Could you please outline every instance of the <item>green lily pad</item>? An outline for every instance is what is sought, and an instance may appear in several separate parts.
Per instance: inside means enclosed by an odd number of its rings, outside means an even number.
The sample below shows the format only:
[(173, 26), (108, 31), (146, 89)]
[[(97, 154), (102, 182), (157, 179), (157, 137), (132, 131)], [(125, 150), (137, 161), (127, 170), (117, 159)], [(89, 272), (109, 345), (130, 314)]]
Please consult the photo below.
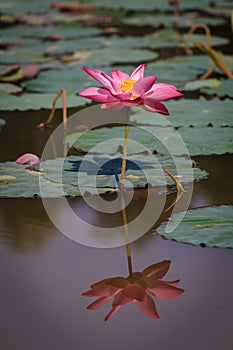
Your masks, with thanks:
[[(33, 110), (38, 110), (42, 108), (51, 109), (53, 100), (56, 95), (51, 93), (40, 94), (36, 94), (30, 93), (19, 96), (15, 96), (8, 94), (4, 93), (0, 93), (0, 110), (21, 110), (21, 111), (30, 109)], [(89, 101), (79, 96), (70, 95), (72, 96), (67, 96), (67, 107), (75, 107), (84, 105)], [(62, 101), (63, 100), (59, 99), (56, 104), (57, 108), (62, 108)]]
[[(89, 152), (114, 154), (123, 146), (125, 127), (123, 126), (109, 128), (105, 127), (94, 130), (90, 130), (84, 133), (80, 132), (74, 133), (67, 136), (66, 141), (70, 147)], [(128, 154), (131, 154), (139, 152), (146, 151), (148, 147), (150, 151), (158, 150), (157, 149), (159, 142), (155, 136), (158, 131), (160, 133), (160, 137), (165, 138), (173, 133), (173, 128), (166, 128), (160, 127), (159, 130), (157, 129), (155, 134), (153, 134), (153, 129), (151, 133), (142, 128), (130, 126), (129, 131), (129, 138), (138, 143), (129, 143), (128, 148)]]
[(78, 39), (90, 36), (100, 35), (102, 32), (101, 30), (93, 27), (81, 26), (75, 23), (71, 25), (62, 25), (62, 24), (42, 26), (16, 25), (18, 27), (11, 26), (13, 27), (7, 27), (1, 29), (0, 37), (2, 40), (6, 38), (9, 40), (16, 40), (16, 38), (21, 41), (23, 40), (22, 45), (24, 45), (24, 39), (27, 45), (27, 39), (40, 40), (46, 40), (46, 39), (51, 41), (55, 40), (55, 42), (62, 40), (69, 39), (67, 40), (74, 39)]
[(22, 91), (22, 87), (12, 84), (8, 83), (0, 83), (0, 96), (3, 93), (16, 93)]
[(191, 155), (207, 155), (216, 154), (233, 153), (233, 135), (232, 128), (227, 128), (211, 127), (201, 128), (195, 127), (193, 128), (180, 128), (179, 132), (189, 151)]
[(109, 47), (93, 51), (92, 50), (90, 56), (83, 62), (87, 65), (107, 65), (119, 63), (125, 63), (123, 64), (132, 63), (139, 63), (154, 60), (159, 57), (158, 53), (147, 50), (141, 49), (120, 48), (113, 47)]
[[(174, 23), (174, 14), (164, 14), (158, 13), (160, 14), (148, 15), (140, 15), (128, 17), (123, 20), (123, 24), (138, 26), (147, 26), (158, 27), (162, 25), (166, 27), (171, 27)], [(221, 18), (215, 18), (209, 17), (199, 16), (198, 12), (191, 12), (189, 13), (185, 13), (180, 15), (177, 23), (177, 27), (188, 28), (197, 23), (200, 23), (208, 25), (223, 25), (225, 22), (225, 20)]]
[[(149, 63), (146, 69), (146, 75), (154, 75), (158, 77), (158, 82), (173, 84), (179, 88), (183, 88), (188, 81), (196, 80), (195, 79), (203, 74), (209, 69), (213, 62), (209, 56), (205, 55), (196, 55), (192, 56), (177, 56), (173, 58), (162, 61), (158, 61)], [(233, 69), (233, 61), (231, 57), (226, 55), (221, 54), (222, 57), (231, 69)], [(222, 74), (222, 73), (217, 67), (214, 72)]]
[(46, 71), (42, 71), (36, 78), (26, 82), (22, 84), (28, 91), (37, 92), (51, 92), (56, 93), (62, 88), (70, 91), (77, 92), (90, 85), (93, 84), (93, 80), (83, 71), (81, 64), (78, 64), (73, 67), (65, 69), (59, 70), (61, 69), (53, 69)]
[[(30, 170), (24, 165), (19, 165), (14, 162), (10, 162), (0, 163), (0, 197), (32, 197), (36, 196), (51, 197), (58, 197), (66, 195), (75, 196), (81, 196), (85, 191), (91, 194), (104, 193), (107, 191), (113, 191), (119, 189), (119, 178), (121, 170), (122, 154), (119, 153), (112, 156), (104, 154), (98, 155), (93, 155), (89, 154), (84, 157), (73, 156), (69, 157), (43, 161), (35, 170)], [(154, 155), (144, 156), (142, 154), (136, 155), (128, 156), (127, 160), (125, 177), (128, 182), (126, 182), (126, 188), (129, 187), (143, 188), (147, 185), (153, 186), (162, 186), (175, 183), (165, 174), (162, 168), (167, 168), (175, 175), (179, 176), (180, 182), (189, 182), (206, 176), (206, 172), (197, 168), (192, 168), (193, 162), (181, 157), (172, 159), (168, 157), (159, 157)]]
[[(153, 10), (157, 9), (168, 10), (172, 10), (173, 6), (169, 5), (169, 3), (163, 0), (157, 0), (156, 2), (153, 0), (148, 0), (140, 1), (142, 0), (127, 1), (123, 0), (111, 1), (106, 2), (105, 0), (83, 0), (82, 3), (85, 4), (93, 4), (100, 8), (111, 9), (124, 9), (136, 11), (141, 10)], [(40, 0), (40, 2), (33, 0), (29, 2), (25, 0), (19, 2), (15, 0), (10, 0), (12, 1), (8, 1), (6, 5), (2, 4), (5, 13), (29, 13), (43, 14), (49, 10), (52, 2), (55, 2), (51, 0)], [(217, 5), (222, 3), (222, 0), (199, 0), (198, 4), (192, 1), (194, 0), (183, 0), (180, 6), (183, 9), (194, 9), (198, 7), (201, 8), (206, 7), (210, 5)]]
[[(161, 235), (169, 239), (173, 239), (180, 242), (190, 243), (196, 245), (202, 245), (226, 248), (233, 248), (233, 206), (222, 205), (218, 207), (209, 207), (187, 211), (185, 217), (179, 225), (173, 232), (167, 233), (165, 224), (162, 224), (156, 231)], [(179, 214), (175, 214), (171, 219), (175, 224), (178, 219), (179, 222)]]
[[(52, 69), (46, 71), (42, 71), (37, 77), (37, 78), (23, 83), (22, 85), (30, 92), (52, 92), (57, 93), (58, 89), (64, 88), (70, 91), (77, 93), (86, 87), (91, 86), (96, 86), (100, 84), (92, 79), (82, 68), (83, 64), (76, 62), (71, 62), (66, 64), (66, 70), (63, 64), (53, 64), (47, 67)], [(111, 74), (111, 69), (122, 69), (122, 67), (116, 66), (112, 67), (105, 67), (104, 70), (107, 74)], [(130, 73), (135, 69), (135, 66), (124, 66), (123, 70)], [(103, 70), (103, 67), (95, 64), (94, 69), (99, 69)], [(94, 65), (89, 65), (92, 67)]]
[[(161, 155), (166, 155), (171, 154), (179, 156), (186, 154), (195, 155), (207, 155), (214, 154), (233, 153), (233, 145), (232, 128), (210, 127), (182, 127), (177, 131), (173, 126), (139, 126), (137, 127), (131, 126), (129, 130), (129, 138), (137, 142), (129, 145), (127, 154), (131, 154), (147, 150), (151, 152), (156, 152)], [(95, 130), (91, 130), (84, 133), (75, 133), (67, 136), (67, 141), (69, 145), (77, 149), (90, 152), (94, 152), (114, 154), (123, 144), (124, 127), (114, 127), (112, 128), (102, 128)], [(105, 141), (109, 141), (106, 147)]]
[(35, 50), (36, 49), (42, 48), (46, 55), (56, 55), (68, 52), (75, 52), (83, 50), (94, 50), (100, 48), (104, 45), (104, 39), (100, 37), (94, 37), (92, 38), (79, 38), (71, 40), (68, 40), (58, 41), (54, 43), (48, 43), (48, 42), (41, 44), (34, 46)]
[[(137, 47), (135, 48), (144, 47), (148, 47), (154, 49), (162, 48), (166, 47), (184, 47), (185, 40), (186, 36), (179, 32), (175, 30), (169, 29), (164, 29), (155, 32), (151, 34), (145, 35), (143, 36), (143, 40), (141, 40), (141, 37), (119, 37), (115, 35), (109, 37), (106, 42), (110, 48), (110, 46), (124, 48)], [(223, 45), (229, 42), (226, 38), (219, 37), (215, 36), (211, 36), (211, 44), (213, 47), (217, 45)], [(201, 34), (193, 34), (190, 40), (189, 47), (194, 47), (194, 41), (206, 42), (205, 35)]]
[[(4, 163), (0, 163), (0, 197), (19, 198), (31, 198), (36, 196), (41, 196), (41, 191), (40, 186), (42, 187), (43, 197), (48, 198), (60, 197), (65, 195), (76, 196), (82, 195), (81, 194), (76, 187), (72, 185), (66, 184), (62, 187), (61, 184), (47, 179), (42, 172), (31, 170), (27, 170), (25, 165), (19, 165), (14, 162), (6, 162)], [(106, 190), (101, 191), (101, 188), (99, 193), (106, 192)]]
[(4, 7), (4, 12), (7, 13), (28, 13), (26, 12), (37, 13), (44, 12), (46, 8), (46, 10), (48, 10), (51, 2), (51, 0), (45, 1), (47, 0), (40, 0), (40, 2), (33, 0), (29, 2), (25, 0), (23, 0), (19, 2), (16, 0), (10, 0), (12, 1), (8, 1)]
[(217, 88), (221, 85), (221, 81), (215, 78), (213, 79), (199, 79), (186, 83), (182, 90), (187, 91), (195, 91), (200, 89), (204, 87), (211, 88)]
[(40, 52), (36, 52), (35, 50), (19, 48), (17, 50), (15, 47), (15, 49), (7, 51), (1, 51), (0, 54), (0, 62), (6, 64), (4, 63), (11, 64), (32, 63), (36, 63), (45, 62), (51, 60), (51, 58), (47, 57), (43, 57), (43, 56)]
[(185, 127), (194, 126), (202, 127), (211, 126), (219, 127), (224, 126), (233, 126), (232, 114), (233, 106), (233, 101), (229, 99), (223, 101), (218, 99), (208, 100), (202, 97), (198, 99), (186, 99), (182, 98), (178, 100), (170, 100), (165, 103), (171, 114), (165, 118), (155, 113), (148, 112), (142, 109), (134, 108), (130, 120), (137, 125), (150, 125), (167, 126), (172, 125), (176, 127), (185, 126)]
[(221, 79), (220, 85), (216, 87), (216, 86), (203, 87), (199, 90), (202, 92), (208, 95), (216, 95), (220, 97), (229, 97), (233, 98), (233, 79), (229, 78), (228, 79), (222, 80)]
[[(173, 7), (169, 5), (170, 4), (166, 1), (160, 0), (155, 1), (151, 0), (144, 0), (146, 1), (137, 0), (131, 1), (133, 2), (123, 0), (111, 1), (106, 2), (105, 0), (85, 0), (84, 3), (94, 4), (97, 6), (110, 9), (116, 9), (139, 10), (147, 10), (164, 9), (168, 10), (169, 9), (173, 9)], [(183, 0), (180, 4), (181, 8), (184, 9), (192, 9), (197, 7), (197, 4), (191, 0)], [(207, 6), (211, 4), (217, 4), (222, 1), (220, 0), (216, 0), (212, 1), (208, 0), (199, 0), (198, 5), (198, 7), (203, 7)]]

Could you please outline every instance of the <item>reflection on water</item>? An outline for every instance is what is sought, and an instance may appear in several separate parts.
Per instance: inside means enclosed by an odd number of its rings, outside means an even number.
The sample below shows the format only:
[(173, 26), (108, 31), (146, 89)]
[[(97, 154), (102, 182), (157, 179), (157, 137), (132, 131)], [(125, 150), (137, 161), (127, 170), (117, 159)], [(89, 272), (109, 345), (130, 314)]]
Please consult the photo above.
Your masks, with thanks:
[(12, 249), (22, 253), (31, 252), (34, 250), (38, 250), (45, 245), (50, 236), (54, 234), (55, 230), (49, 219), (45, 214), (41, 200), (23, 199), (14, 200), (0, 198), (0, 204), (1, 213), (0, 216), (0, 242), (8, 245)]
[(154, 301), (151, 296), (152, 295), (157, 298), (162, 299), (170, 299), (176, 297), (184, 292), (184, 290), (177, 287), (179, 280), (169, 281), (162, 281), (161, 279), (167, 272), (170, 266), (171, 261), (165, 260), (149, 266), (141, 272), (131, 272), (127, 278), (121, 277), (113, 277), (102, 280), (91, 285), (91, 289), (81, 295), (89, 297), (99, 297), (86, 308), (89, 310), (95, 310), (106, 304), (110, 299), (114, 297), (111, 310), (104, 319), (106, 321), (110, 319), (122, 306), (135, 302), (136, 306), (142, 313), (151, 318), (159, 318), (158, 312), (157, 312)]
[[(58, 350), (97, 349), (108, 350), (153, 348), (160, 350), (175, 349), (195, 349), (227, 350), (232, 348), (232, 293), (233, 289), (232, 270), (232, 251), (228, 249), (203, 248), (167, 241), (153, 234), (153, 230), (135, 242), (131, 244), (135, 271), (141, 271), (142, 266), (149, 266), (142, 272), (135, 272), (129, 277), (119, 277), (125, 286), (117, 297), (127, 294), (117, 303), (129, 302), (145, 295), (145, 271), (153, 267), (155, 261), (165, 261), (168, 257), (173, 263), (174, 269), (167, 270), (168, 280), (175, 281), (177, 271), (186, 292), (179, 298), (170, 301), (156, 300), (156, 306), (162, 315), (158, 322), (140, 316), (133, 304), (129, 305), (111, 319), (110, 326), (102, 321), (102, 312), (109, 312), (107, 304), (93, 314), (86, 310), (86, 300), (80, 296), (92, 281), (113, 281), (111, 277), (106, 279), (106, 276), (127, 276), (124, 246), (113, 249), (95, 249), (76, 244), (59, 233), (49, 220), (40, 200), (20, 199), (0, 199), (0, 309), (0, 347), (4, 350)], [(195, 184), (191, 207), (232, 203), (232, 156), (225, 155), (220, 157), (203, 157), (197, 159), (201, 166), (211, 172), (209, 178)], [(18, 133), (13, 120), (8, 118), (7, 127), (2, 130), (0, 141), (2, 147), (1, 160), (14, 160), (18, 156), (29, 151), (40, 155), (47, 136), (34, 128), (43, 118), (40, 113), (35, 113), (34, 119), (27, 113), (18, 113), (22, 124), (31, 124), (26, 128), (22, 128), (22, 133)], [(105, 227), (115, 227), (122, 221), (121, 213), (106, 215), (88, 208), (81, 197), (68, 201), (74, 211), (78, 211), (84, 220)], [(142, 210), (147, 196), (147, 189), (135, 192), (127, 211), (129, 221)], [(176, 193), (171, 193), (166, 200), (166, 208), (170, 206), (176, 197)], [(108, 194), (104, 196), (108, 205), (112, 195)], [(163, 219), (170, 213), (166, 212)]]
[[(106, 304), (109, 300), (113, 298), (112, 307), (111, 311), (106, 316), (103, 320), (107, 321), (123, 306), (135, 302), (138, 309), (145, 315), (151, 318), (159, 318), (159, 316), (155, 306), (155, 303), (151, 296), (162, 299), (167, 299), (174, 298), (184, 292), (184, 290), (177, 287), (179, 280), (171, 281), (170, 282), (161, 280), (167, 272), (170, 266), (171, 261), (165, 260), (147, 267), (141, 272), (133, 272), (131, 250), (129, 242), (129, 237), (127, 211), (124, 187), (124, 180), (120, 186), (121, 207), (122, 219), (124, 227), (126, 248), (128, 267), (128, 277), (113, 277), (102, 280), (91, 285), (91, 289), (81, 294), (88, 297), (99, 297), (86, 308), (89, 310), (95, 310), (100, 308)], [(177, 200), (173, 201), (175, 206)]]

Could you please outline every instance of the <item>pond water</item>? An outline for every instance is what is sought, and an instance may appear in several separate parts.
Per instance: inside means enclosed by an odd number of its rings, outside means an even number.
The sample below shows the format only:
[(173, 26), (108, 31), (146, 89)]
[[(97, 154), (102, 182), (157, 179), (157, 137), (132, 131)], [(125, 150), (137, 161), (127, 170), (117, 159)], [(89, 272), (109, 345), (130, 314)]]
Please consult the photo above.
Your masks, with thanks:
[[(110, 302), (102, 308), (96, 311), (86, 310), (86, 306), (90, 303), (90, 299), (80, 295), (92, 284), (105, 278), (128, 275), (127, 258), (124, 246), (110, 249), (102, 249), (92, 248), (75, 243), (59, 232), (50, 221), (40, 199), (0, 199), (0, 274), (1, 278), (0, 317), (0, 345), (2, 350), (34, 350), (113, 349), (151, 349), (166, 350), (170, 348), (195, 350), (200, 349), (232, 349), (232, 315), (233, 311), (232, 298), (233, 283), (232, 274), (232, 250), (194, 246), (166, 240), (157, 235), (154, 227), (148, 234), (131, 244), (133, 269), (140, 272), (146, 267), (162, 260), (171, 260), (171, 266), (165, 280), (181, 279), (180, 286), (186, 292), (176, 298), (169, 300), (156, 299), (156, 307), (161, 319), (152, 320), (141, 314), (133, 303), (122, 308), (109, 322), (105, 323), (104, 318), (111, 308)], [(0, 141), (1, 149), (1, 161), (13, 160), (30, 149), (32, 153), (41, 154), (48, 137), (47, 132), (36, 129), (37, 125), (46, 118), (48, 111), (29, 112), (0, 113), (7, 122), (7, 128), (2, 129)], [(232, 204), (232, 155), (195, 157), (199, 165), (210, 173), (208, 178), (195, 183), (193, 195), (190, 208), (224, 204)], [(112, 218), (88, 208), (82, 197), (69, 200), (71, 207), (84, 215), (86, 220), (97, 220), (111, 226)], [(144, 196), (142, 191), (138, 191), (131, 206), (136, 210), (143, 204)], [(54, 125), (59, 123), (61, 112), (57, 110)], [(115, 224), (121, 221), (120, 213), (113, 219)], [(175, 194), (169, 194), (169, 200), (173, 198)], [(111, 200), (107, 194), (106, 200)]]
[[(119, 276), (127, 277), (130, 265), (126, 247), (108, 248), (95, 248), (77, 243), (58, 230), (48, 216), (41, 199), (24, 198), (0, 198), (0, 350), (129, 350), (169, 350), (233, 350), (232, 324), (233, 306), (232, 249), (227, 249), (194, 245), (167, 240), (158, 234), (156, 230), (158, 225), (169, 218), (170, 211), (164, 211), (148, 232), (130, 245), (133, 271), (141, 272), (147, 267), (164, 260), (172, 261), (164, 280), (169, 281), (180, 279), (179, 287), (186, 291), (176, 298), (166, 300), (154, 298), (159, 319), (152, 319), (141, 314), (134, 303), (124, 306), (106, 323), (104, 319), (111, 309), (112, 300), (98, 310), (91, 311), (86, 308), (94, 299), (82, 295), (94, 283), (107, 278)], [(1, 70), (12, 64), (26, 65), (37, 63), (41, 73), (35, 78), (33, 71), (29, 80), (13, 76), (14, 91), (23, 98), (35, 93), (28, 101), (36, 106), (42, 92), (44, 96), (39, 105), (49, 109), (51, 97), (61, 88), (67, 89), (70, 93), (79, 91), (91, 83), (80, 67), (84, 65), (109, 71), (115, 65), (121, 67), (123, 71), (144, 62), (148, 63), (148, 75), (158, 73), (158, 81), (173, 84), (184, 89), (184, 100), (189, 100), (187, 109), (181, 108), (183, 113), (194, 127), (191, 132), (199, 130), (189, 108), (195, 109), (195, 117), (214, 134), (229, 135), (232, 124), (230, 118), (232, 95), (228, 87), (222, 94), (200, 89), (185, 89), (185, 85), (201, 76), (210, 66), (209, 57), (194, 47), (194, 57), (178, 57), (185, 56), (183, 36), (194, 23), (202, 22), (210, 27), (212, 47), (223, 55), (232, 69), (232, 34), (230, 16), (230, 1), (223, 2), (202, 0), (194, 6), (190, 1), (180, 1), (181, 11), (179, 20), (175, 1), (121, 1), (83, 0), (82, 3), (97, 4), (96, 12), (74, 13), (66, 5), (63, 13), (50, 7), (51, 0), (11, 2), (0, 6), (2, 14)], [(7, 123), (0, 131), (0, 162), (11, 161), (28, 152), (41, 156), (50, 135), (50, 130), (40, 130), (36, 126), (48, 119), (50, 110), (42, 109), (38, 111), (0, 111), (0, 117)], [(217, 155), (197, 156), (192, 159), (208, 173), (207, 177), (195, 182), (189, 209), (233, 204), (233, 154), (224, 153), (227, 147)], [(89, 207), (82, 197), (68, 198), (68, 203), (75, 213), (86, 222), (100, 227), (111, 228), (122, 225), (122, 213), (107, 214)], [(135, 190), (127, 211), (129, 221), (143, 210), (149, 190), (165, 203), (166, 210), (176, 198), (176, 191), (174, 187)], [(0, 96), (0, 108), (10, 106), (13, 110), (17, 102), (9, 92)], [(207, 110), (210, 119), (206, 125), (204, 115), (199, 116), (200, 104), (203, 111), (206, 107), (205, 101), (215, 102)], [(52, 131), (62, 122), (62, 109), (56, 109)], [(105, 193), (102, 197), (109, 208), (117, 193)], [(223, 82), (226, 76), (218, 69), (210, 76)], [(203, 26), (196, 33), (193, 40), (204, 41)], [(188, 198), (190, 186), (186, 184), (186, 191), (179, 203)], [(50, 199), (53, 207), (59, 206), (60, 199)], [(232, 140), (221, 137), (219, 142), (229, 145)], [(89, 123), (83, 114), (79, 120), (80, 125)], [(77, 112), (79, 108), (70, 108), (68, 112), (69, 117)], [(67, 213), (62, 211), (58, 214), (67, 222)], [(26, 109), (28, 103), (26, 99), (19, 105)], [(225, 104), (225, 110), (217, 104), (221, 101)], [(87, 233), (77, 225), (77, 232)], [(165, 60), (177, 57), (177, 61)]]

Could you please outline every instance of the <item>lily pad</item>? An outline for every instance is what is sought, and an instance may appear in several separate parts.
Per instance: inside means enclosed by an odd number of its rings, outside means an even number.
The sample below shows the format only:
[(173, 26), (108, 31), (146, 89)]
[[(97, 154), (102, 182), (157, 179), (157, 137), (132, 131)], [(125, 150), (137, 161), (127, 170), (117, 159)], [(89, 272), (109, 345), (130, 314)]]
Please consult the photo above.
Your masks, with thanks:
[[(169, 13), (164, 14), (158, 13), (160, 14), (148, 15), (140, 15), (128, 17), (122, 21), (127, 25), (140, 26), (147, 26), (158, 27), (162, 25), (166, 27), (171, 27), (174, 23), (174, 15)], [(180, 14), (177, 24), (178, 27), (189, 28), (196, 23), (200, 23), (208, 25), (221, 25), (225, 23), (224, 19), (220, 18), (207, 17), (201, 16), (196, 12), (189, 12), (191, 13)]]
[[(161, 235), (169, 239), (173, 239), (180, 242), (190, 243), (196, 245), (202, 245), (226, 248), (233, 248), (233, 206), (222, 205), (217, 207), (209, 207), (187, 211), (185, 217), (179, 225), (173, 232), (169, 233), (166, 232), (166, 225), (162, 224), (156, 231)], [(175, 214), (171, 219), (175, 223), (177, 219), (179, 222), (179, 214)]]
[[(2, 93), (16, 93), (22, 91), (22, 87), (20, 87), (20, 86), (8, 83), (0, 83), (0, 97)], [(0, 98), (1, 100), (1, 96)]]
[[(105, 8), (114, 9), (140, 10), (145, 10), (166, 9), (166, 10), (174, 8), (170, 6), (168, 2), (161, 0), (157, 0), (156, 2), (152, 0), (147, 0), (143, 1), (139, 0), (135, 0), (132, 2), (127, 1), (123, 0), (111, 1), (106, 2), (105, 0), (85, 0), (84, 3), (94, 4), (97, 6)], [(183, 0), (181, 4), (179, 5), (184, 9), (189, 9), (196, 8), (197, 4), (191, 0)], [(212, 1), (208, 0), (199, 0), (198, 5), (199, 7), (203, 7), (207, 6), (211, 4), (216, 4), (222, 1), (220, 0), (216, 0)]]
[[(92, 194), (103, 193), (107, 191), (113, 191), (119, 189), (119, 176), (121, 171), (122, 155), (118, 153), (113, 156), (104, 154), (100, 155), (93, 155), (89, 154), (84, 157), (73, 156), (65, 158), (59, 158), (51, 160), (46, 160), (32, 170), (28, 169), (26, 165), (20, 165), (13, 162), (0, 163), (0, 197), (31, 197), (35, 196), (52, 197), (58, 197), (66, 195), (77, 196), (82, 195), (84, 191)], [(159, 157), (154, 155), (144, 156), (142, 154), (136, 155), (128, 156), (126, 166), (126, 187), (133, 188), (131, 187), (143, 188), (148, 185), (153, 186), (162, 186), (175, 183), (165, 174), (162, 168), (168, 168), (175, 176), (179, 176), (180, 182), (189, 182), (206, 176), (206, 172), (197, 168), (192, 168), (193, 162), (181, 157), (172, 159), (168, 157)]]
[(69, 24), (65, 25), (59, 24), (55, 25), (39, 26), (17, 25), (17, 27), (9, 27), (1, 29), (0, 37), (3, 39), (8, 38), (8, 40), (17, 38), (20, 40), (32, 39), (54, 41), (58, 41), (66, 39), (70, 40), (71, 39), (77, 39), (92, 36), (98, 35), (102, 33), (102, 30), (97, 28), (92, 27), (82, 26), (76, 23), (70, 25)]
[(199, 79), (186, 83), (182, 90), (187, 91), (194, 91), (199, 90), (202, 88), (217, 88), (222, 84), (221, 81), (215, 78), (213, 79)]
[(90, 56), (85, 60), (85, 65), (107, 65), (119, 63), (125, 63), (123, 64), (132, 63), (136, 63), (147, 62), (158, 58), (158, 53), (143, 49), (139, 49), (121, 48), (111, 47), (96, 50), (91, 52)]
[[(117, 127), (107, 128), (108, 127), (101, 128), (94, 130), (90, 130), (84, 133), (80, 132), (74, 133), (67, 136), (66, 141), (69, 145), (79, 150), (82, 150), (86, 152), (115, 154), (122, 146), (124, 141), (125, 126), (117, 126)], [(156, 130), (151, 129), (151, 132), (149, 132), (142, 127), (138, 127), (130, 126), (129, 131), (129, 139), (136, 142), (129, 143), (128, 148), (128, 154), (146, 151), (148, 149), (152, 152), (159, 147), (159, 142), (155, 135), (159, 133), (161, 139), (164, 139), (173, 134), (174, 130), (173, 128), (165, 128), (161, 127)]]
[[(44, 108), (51, 109), (53, 100), (55, 96), (53, 93), (37, 94), (30, 93), (19, 96), (15, 96), (8, 94), (4, 93), (0, 93), (0, 110), (21, 110), (21, 111), (30, 109), (34, 110), (38, 110)], [(87, 102), (87, 100), (81, 97), (72, 95), (67, 97), (67, 107), (75, 107), (85, 105)], [(57, 108), (62, 108), (62, 100), (59, 99), (57, 102)]]
[(51, 92), (56, 93), (62, 88), (70, 91), (77, 92), (81, 90), (85, 87), (91, 85), (93, 81), (89, 77), (83, 70), (81, 63), (71, 68), (63, 69), (64, 70), (57, 69), (53, 69), (46, 71), (42, 71), (36, 79), (33, 79), (22, 84), (28, 91), (37, 92)]
[(179, 132), (191, 155), (207, 155), (216, 154), (233, 153), (233, 135), (232, 128), (220, 128), (216, 127), (202, 128), (195, 127), (193, 128), (180, 128)]
[[(147, 75), (154, 75), (158, 77), (158, 82), (168, 83), (175, 85), (179, 88), (183, 88), (188, 81), (194, 80), (199, 76), (203, 75), (211, 66), (213, 62), (209, 56), (205, 55), (196, 55), (192, 56), (177, 56), (173, 58), (162, 61), (158, 61), (154, 62), (148, 64), (146, 71)], [(231, 56), (221, 54), (222, 57), (231, 69), (233, 69), (233, 61)], [(217, 67), (213, 73), (222, 74), (222, 73)]]
[[(162, 155), (166, 155), (171, 154), (179, 156), (187, 154), (193, 155), (207, 155), (214, 154), (233, 153), (233, 145), (232, 128), (210, 127), (181, 127), (178, 131), (173, 127), (169, 126), (165, 127), (159, 126), (137, 126), (139, 127), (130, 126), (129, 138), (135, 141), (135, 143), (129, 144), (128, 151), (129, 154), (140, 152), (144, 149), (145, 150)], [(68, 144), (79, 150), (103, 153), (108, 152), (110, 155), (116, 153), (123, 143), (124, 127), (115, 127), (111, 128), (102, 128), (95, 130), (91, 130), (85, 133), (75, 133), (67, 136), (67, 140)], [(109, 141), (106, 147), (106, 141)]]
[(27, 170), (25, 165), (19, 165), (14, 162), (7, 162), (3, 163), (0, 163), (0, 197), (19, 198), (30, 198), (34, 197), (41, 196), (40, 185), (43, 189), (43, 196), (50, 198), (59, 197), (63, 194), (64, 195), (81, 195), (77, 188), (71, 185), (66, 185), (61, 188), (61, 184), (54, 182), (49, 180), (44, 177), (42, 172), (31, 170)]
[(220, 81), (220, 85), (216, 87), (216, 86), (203, 87), (199, 90), (202, 92), (208, 95), (216, 95), (220, 97), (229, 97), (233, 98), (233, 79), (229, 78), (229, 79), (222, 80)]
[[(151, 34), (145, 35), (143, 36), (143, 40), (141, 40), (141, 37), (119, 37), (115, 35), (108, 38), (107, 42), (109, 46), (125, 48), (135, 47), (139, 48), (140, 47), (148, 47), (154, 49), (162, 48), (166, 47), (184, 47), (185, 40), (186, 36), (179, 32), (175, 30), (169, 29), (162, 29), (164, 30), (159, 30)], [(228, 43), (229, 41), (225, 38), (220, 37), (216, 36), (211, 36), (211, 44), (213, 47), (217, 45), (223, 45)], [(206, 42), (205, 35), (201, 34), (193, 34), (190, 40), (189, 46), (194, 48), (194, 41)]]
[[(166, 105), (171, 114), (165, 118), (157, 114), (145, 111), (145, 110), (134, 108), (130, 120), (137, 125), (150, 125), (167, 126), (172, 125), (176, 127), (184, 126), (186, 127), (193, 126), (204, 127), (213, 126), (217, 127), (226, 126), (233, 126), (232, 114), (233, 106), (233, 101), (229, 99), (222, 101), (218, 99), (208, 100), (202, 97), (198, 99), (186, 99), (182, 98), (178, 100), (171, 100), (166, 102)], [(190, 110), (191, 112), (191, 119), (190, 116)]]
[(13, 50), (1, 51), (0, 54), (0, 63), (14, 64), (29, 63), (36, 63), (45, 62), (50, 60), (52, 59), (48, 57), (44, 57), (41, 53), (31, 49), (16, 49), (16, 48)]

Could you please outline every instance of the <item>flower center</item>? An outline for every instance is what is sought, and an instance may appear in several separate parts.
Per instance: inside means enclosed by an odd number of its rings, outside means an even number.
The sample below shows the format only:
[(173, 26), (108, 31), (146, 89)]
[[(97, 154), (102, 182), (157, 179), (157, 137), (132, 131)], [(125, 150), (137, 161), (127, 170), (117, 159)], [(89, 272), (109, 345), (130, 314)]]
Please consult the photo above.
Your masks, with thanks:
[(132, 92), (133, 87), (136, 82), (136, 80), (132, 80), (128, 79), (130, 80), (122, 80), (119, 85), (120, 85), (120, 87), (123, 93), (128, 92)]

